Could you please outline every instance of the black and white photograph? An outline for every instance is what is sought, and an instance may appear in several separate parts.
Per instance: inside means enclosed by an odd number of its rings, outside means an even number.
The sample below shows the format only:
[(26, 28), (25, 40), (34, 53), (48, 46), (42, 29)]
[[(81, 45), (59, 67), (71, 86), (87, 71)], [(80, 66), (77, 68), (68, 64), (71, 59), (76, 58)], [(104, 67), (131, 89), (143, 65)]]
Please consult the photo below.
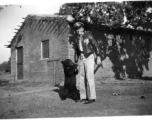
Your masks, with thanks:
[(0, 3), (0, 119), (21, 119), (54, 118), (89, 118), (93, 119), (97, 117), (100, 119), (107, 118), (124, 117), (120, 119), (125, 119), (130, 116), (145, 119), (152, 119), (152, 109), (152, 1), (125, 1), (121, 0), (105, 1), (78, 1), (69, 1), (65, 0), (61, 1), (35, 0), (27, 2), (21, 1), (11, 1), (7, 0)]

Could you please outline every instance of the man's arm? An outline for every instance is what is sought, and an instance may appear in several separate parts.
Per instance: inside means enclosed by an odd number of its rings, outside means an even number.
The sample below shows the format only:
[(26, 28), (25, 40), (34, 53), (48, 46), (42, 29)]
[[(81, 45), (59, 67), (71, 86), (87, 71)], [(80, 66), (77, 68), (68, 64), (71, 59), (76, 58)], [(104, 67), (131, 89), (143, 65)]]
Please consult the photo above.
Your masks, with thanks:
[(89, 36), (90, 42), (93, 47), (93, 49), (94, 49), (97, 56), (101, 55), (100, 54), (99, 49), (99, 47), (97, 43), (91, 34), (89, 34)]
[(99, 64), (97, 65), (101, 64), (101, 60), (100, 55), (99, 47), (92, 35), (90, 33), (89, 37), (91, 45), (92, 43), (93, 48), (95, 51), (97, 56), (96, 60), (96, 64)]

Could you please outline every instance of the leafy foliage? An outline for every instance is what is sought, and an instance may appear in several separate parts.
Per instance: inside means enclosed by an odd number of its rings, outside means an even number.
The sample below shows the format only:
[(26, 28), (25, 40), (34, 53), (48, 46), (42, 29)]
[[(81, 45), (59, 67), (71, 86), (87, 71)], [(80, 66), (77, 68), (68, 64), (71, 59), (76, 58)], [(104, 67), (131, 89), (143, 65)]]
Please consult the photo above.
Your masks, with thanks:
[(0, 11), (4, 10), (3, 9), (2, 5), (1, 7), (0, 5)]
[[(0, 5), (0, 12), (6, 8), (7, 7), (14, 6), (12, 5)], [(20, 8), (23, 8), (21, 7), (23, 6), (19, 5)]]
[(11, 58), (9, 58), (9, 60), (4, 62), (0, 64), (0, 71), (10, 72), (11, 70)]
[(59, 11), (59, 15), (72, 15), (75, 19), (77, 21), (90, 22), (88, 23), (95, 24), (113, 26), (120, 26), (127, 27), (135, 29), (139, 29), (152, 30), (152, 2), (150, 1), (127, 1), (129, 2), (124, 2), (120, 3), (116, 2), (106, 2), (88, 3), (69, 3), (62, 5)]
[(138, 1), (134, 2), (136, 1), (127, 3), (127, 5), (125, 9), (128, 21), (128, 23), (132, 25), (135, 28), (139, 29), (152, 30), (151, 27), (152, 29), (152, 2), (150, 1), (140, 1), (136, 2)]

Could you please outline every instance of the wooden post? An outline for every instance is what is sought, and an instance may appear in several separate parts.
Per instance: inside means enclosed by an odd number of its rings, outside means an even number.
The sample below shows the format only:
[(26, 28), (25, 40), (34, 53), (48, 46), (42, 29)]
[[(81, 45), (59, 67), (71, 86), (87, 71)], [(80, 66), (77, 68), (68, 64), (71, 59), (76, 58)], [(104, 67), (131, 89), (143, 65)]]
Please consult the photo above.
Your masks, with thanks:
[(54, 71), (53, 69), (54, 73), (53, 78), (54, 83), (53, 83), (55, 86), (55, 61), (53, 61), (53, 67)]
[[(48, 60), (47, 62), (53, 62), (53, 84), (56, 85), (56, 72), (58, 72), (60, 71), (57, 71), (57, 67), (58, 63), (61, 59), (59, 58), (57, 59)], [(57, 64), (57, 65), (55, 64), (56, 62)]]

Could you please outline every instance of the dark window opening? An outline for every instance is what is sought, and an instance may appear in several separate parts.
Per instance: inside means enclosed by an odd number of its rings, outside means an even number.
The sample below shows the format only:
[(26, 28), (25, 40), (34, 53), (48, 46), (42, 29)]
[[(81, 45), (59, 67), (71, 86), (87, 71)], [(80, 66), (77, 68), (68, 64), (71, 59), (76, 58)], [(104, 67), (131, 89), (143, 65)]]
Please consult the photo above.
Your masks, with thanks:
[(150, 57), (150, 53), (149, 55), (150, 51), (150, 46), (151, 42), (150, 39), (144, 39), (142, 43), (142, 57), (145, 58), (149, 58)]
[(44, 40), (46, 41), (42, 41), (42, 57), (45, 58), (49, 58), (49, 40)]

